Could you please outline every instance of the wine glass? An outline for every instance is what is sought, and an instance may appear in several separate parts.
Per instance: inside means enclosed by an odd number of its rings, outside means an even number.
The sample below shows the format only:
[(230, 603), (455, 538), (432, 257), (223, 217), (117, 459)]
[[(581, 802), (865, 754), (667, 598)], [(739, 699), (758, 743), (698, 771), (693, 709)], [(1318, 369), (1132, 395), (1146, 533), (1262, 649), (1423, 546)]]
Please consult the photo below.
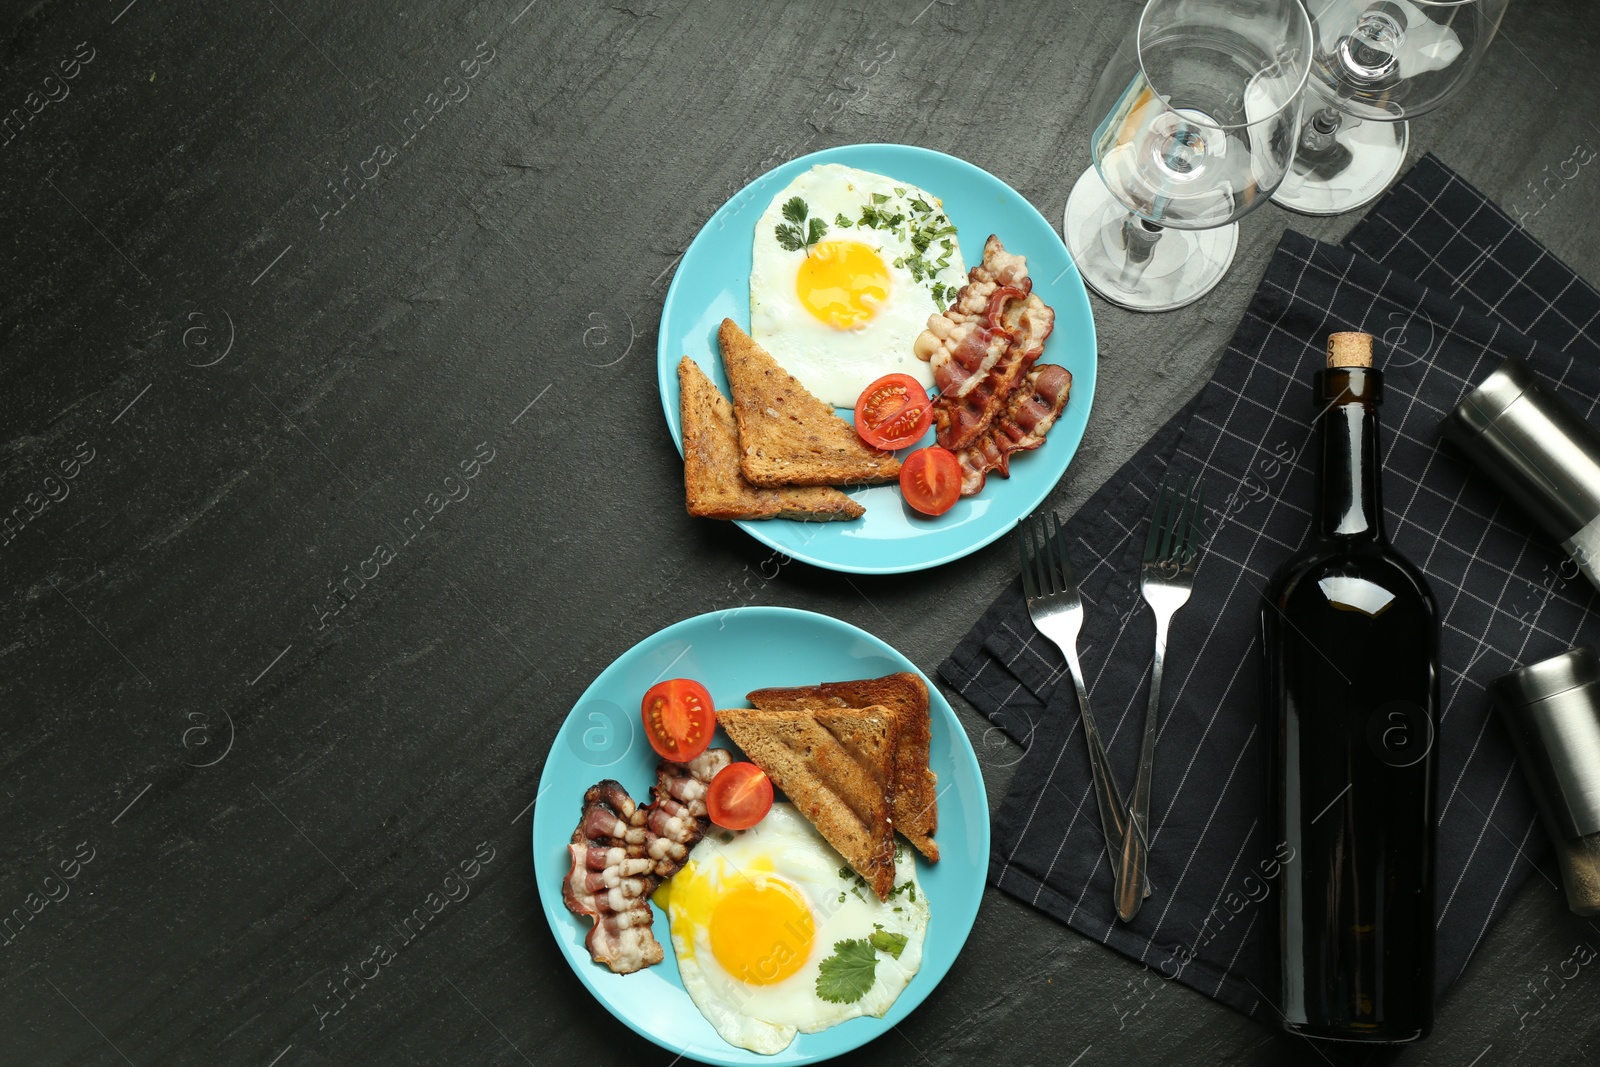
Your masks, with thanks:
[(1148, 0), (1138, 22), (1102, 72), (1088, 112), (1101, 119), (1090, 138), (1094, 165), (1077, 180), (1066, 205), (1063, 237), (1087, 285), (1111, 302), (1136, 311), (1164, 311), (1187, 305), (1210, 291), (1227, 271), (1237, 246), (1237, 219), (1266, 200), (1288, 172), (1300, 121), (1299, 102), (1310, 71), (1311, 27), (1300, 0)]
[(1472, 75), (1496, 32), (1508, 0), (1308, 0), (1315, 38), (1312, 76), (1293, 170), (1272, 198), (1276, 204), (1312, 216), (1338, 214), (1365, 205), (1388, 188), (1403, 164), (1409, 140), (1408, 119), (1439, 107)]

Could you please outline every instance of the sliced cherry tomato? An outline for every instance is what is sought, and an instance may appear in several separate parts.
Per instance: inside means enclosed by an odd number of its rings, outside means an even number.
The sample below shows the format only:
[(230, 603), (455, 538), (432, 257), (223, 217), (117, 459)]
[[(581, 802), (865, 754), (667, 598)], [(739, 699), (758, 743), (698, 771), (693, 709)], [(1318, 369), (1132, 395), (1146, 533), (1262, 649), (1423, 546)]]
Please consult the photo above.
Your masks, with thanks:
[(932, 408), (926, 391), (913, 377), (902, 373), (892, 373), (872, 382), (860, 395), (854, 410), (855, 425), (860, 437), (875, 448), (894, 450), (914, 444), (924, 435), (932, 421)]
[(752, 762), (735, 762), (724, 768), (714, 777), (709, 786), (706, 801), (709, 815), (713, 823), (724, 828), (739, 830), (750, 828), (761, 821), (772, 807), (774, 796), (773, 786), (765, 773)]
[(911, 452), (903, 463), (900, 475), (900, 484), (905, 501), (918, 511), (930, 515), (939, 515), (949, 510), (959, 498), (962, 480), (961, 468), (955, 454), (937, 445)]
[(709, 746), (716, 724), (714, 705), (706, 688), (693, 680), (680, 678), (663, 681), (651, 687), (643, 697), (642, 716), (646, 734), (653, 749), (663, 758), (676, 762), (686, 762), (701, 754)]

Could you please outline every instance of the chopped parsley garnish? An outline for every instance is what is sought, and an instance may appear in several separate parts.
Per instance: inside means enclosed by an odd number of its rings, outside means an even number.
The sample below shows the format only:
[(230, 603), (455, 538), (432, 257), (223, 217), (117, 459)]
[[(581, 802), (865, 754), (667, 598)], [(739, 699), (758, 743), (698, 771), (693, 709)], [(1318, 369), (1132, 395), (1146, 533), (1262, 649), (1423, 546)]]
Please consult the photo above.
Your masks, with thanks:
[[(904, 201), (906, 190), (901, 187), (893, 187), (900, 200), (897, 208), (894, 198), (882, 193), (870, 194), (870, 203), (864, 204), (854, 227), (889, 231), (910, 246), (911, 252), (894, 259), (894, 266), (909, 271), (914, 282), (928, 285), (936, 303), (954, 299), (959, 287), (936, 280), (938, 275), (949, 267), (954, 250), (953, 237), (957, 231), (947, 216), (920, 195)], [(851, 224), (841, 213), (834, 221), (841, 227)]]
[(780, 247), (789, 251), (805, 250), (809, 256), (810, 247), (826, 236), (828, 225), (823, 219), (815, 217), (808, 219), (809, 207), (803, 199), (797, 196), (787, 201), (781, 209), (784, 218), (788, 220), (788, 224), (780, 224), (775, 227), (775, 234)]
[(821, 962), (816, 981), (816, 991), (819, 998), (832, 1003), (852, 1003), (863, 998), (874, 984), (877, 958), (873, 945), (866, 938), (835, 942), (834, 954)]
[(868, 940), (873, 948), (898, 960), (908, 941), (906, 935), (883, 931), (881, 927), (875, 924), (875, 931)]

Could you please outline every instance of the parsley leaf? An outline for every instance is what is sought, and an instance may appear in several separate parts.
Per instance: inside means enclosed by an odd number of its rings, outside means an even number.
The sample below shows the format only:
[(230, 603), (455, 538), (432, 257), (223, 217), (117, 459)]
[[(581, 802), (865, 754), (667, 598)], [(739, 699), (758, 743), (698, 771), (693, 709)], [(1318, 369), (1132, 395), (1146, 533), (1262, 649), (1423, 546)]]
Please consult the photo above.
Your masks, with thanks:
[(820, 240), (827, 233), (827, 224), (822, 218), (811, 218), (807, 224), (808, 206), (801, 197), (793, 197), (782, 206), (782, 215), (789, 220), (789, 224), (778, 224), (774, 231), (778, 244), (785, 250), (796, 251), (804, 248), (809, 256), (810, 246)]
[(909, 880), (893, 888), (890, 893), (890, 898), (898, 896), (903, 893), (907, 894), (908, 900), (914, 904), (916, 900), (916, 890), (915, 881)]
[(846, 216), (841, 213), (836, 213), (835, 224), (841, 228), (848, 228), (854, 225)]
[(898, 196), (904, 197), (906, 193), (906, 189), (902, 187), (894, 187), (894, 191)]
[(879, 929), (869, 937), (869, 942), (874, 949), (883, 952), (898, 960), (908, 941), (906, 935), (897, 933), (886, 932)]
[(834, 946), (834, 954), (821, 962), (816, 982), (816, 991), (819, 998), (832, 1003), (852, 1003), (863, 998), (874, 984), (877, 959), (872, 943), (865, 939), (838, 941)]
[(872, 198), (874, 205), (881, 205), (887, 202), (889, 198), (886, 194), (877, 193), (873, 193)]

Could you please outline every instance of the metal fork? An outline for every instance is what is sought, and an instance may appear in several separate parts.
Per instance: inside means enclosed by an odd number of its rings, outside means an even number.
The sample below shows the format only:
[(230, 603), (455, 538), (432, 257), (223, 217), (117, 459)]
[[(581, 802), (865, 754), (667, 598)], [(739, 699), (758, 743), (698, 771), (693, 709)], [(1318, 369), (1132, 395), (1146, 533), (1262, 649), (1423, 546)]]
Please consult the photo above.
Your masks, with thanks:
[(1019, 546), (1023, 587), (1029, 614), (1036, 628), (1062, 651), (1075, 686), (1082, 726), (1086, 738), (1099, 815), (1113, 873), (1118, 871), (1129, 824), (1129, 809), (1117, 787), (1091, 709), (1077, 653), (1077, 642), (1084, 618), (1084, 610), (1060, 525), (1052, 513), (1037, 515), (1019, 524)]
[(1116, 906), (1120, 920), (1132, 920), (1148, 892), (1134, 893), (1129, 887), (1147, 883), (1149, 828), (1148, 808), (1168, 633), (1172, 617), (1190, 598), (1199, 556), (1204, 487), (1197, 475), (1187, 491), (1174, 492), (1163, 480), (1157, 493), (1141, 565), (1140, 590), (1156, 621), (1155, 647), (1139, 767), (1129, 805), (1131, 820), (1138, 832), (1126, 834), (1118, 863)]

